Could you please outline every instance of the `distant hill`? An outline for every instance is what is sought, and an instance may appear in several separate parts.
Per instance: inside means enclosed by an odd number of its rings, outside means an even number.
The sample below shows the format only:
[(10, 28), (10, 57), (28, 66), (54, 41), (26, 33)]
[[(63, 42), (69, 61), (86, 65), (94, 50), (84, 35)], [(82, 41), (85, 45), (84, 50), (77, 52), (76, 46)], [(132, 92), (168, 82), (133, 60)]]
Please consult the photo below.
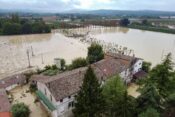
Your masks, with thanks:
[(107, 16), (175, 16), (175, 12), (169, 11), (162, 11), (146, 10), (140, 10), (136, 11), (126, 10), (107, 10), (103, 9), (99, 10), (90, 10), (92, 11), (84, 10), (79, 10), (75, 9), (77, 10), (71, 10), (68, 12), (64, 12), (67, 13), (73, 13), (88, 14), (94, 15)]
[[(155, 16), (153, 17), (160, 16), (175, 16), (175, 10), (174, 12), (172, 11), (162, 11), (146, 10), (134, 10), (136, 11), (132, 10), (108, 10), (104, 9), (96, 10), (89, 10), (77, 9), (73, 9), (71, 10), (70, 10), (62, 12), (58, 12), (58, 13), (65, 14), (87, 14), (91, 15), (108, 16), (137, 16), (135, 17), (144, 16)], [(12, 13), (16, 12), (20, 14), (21, 13), (33, 13), (46, 14), (44, 13), (51, 14), (55, 14), (53, 13), (45, 12), (30, 10), (24, 9), (26, 10), (19, 10), (21, 9), (16, 10), (0, 9), (0, 13)]]

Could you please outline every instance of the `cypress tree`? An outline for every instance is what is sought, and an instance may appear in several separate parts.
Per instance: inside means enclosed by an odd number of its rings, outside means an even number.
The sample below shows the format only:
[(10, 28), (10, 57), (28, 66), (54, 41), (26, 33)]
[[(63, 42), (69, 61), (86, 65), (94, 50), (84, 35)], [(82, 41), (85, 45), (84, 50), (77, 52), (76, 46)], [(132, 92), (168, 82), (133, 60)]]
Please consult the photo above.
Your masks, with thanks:
[(89, 66), (84, 77), (83, 83), (81, 87), (80, 86), (80, 90), (76, 97), (75, 109), (73, 111), (76, 117), (94, 117), (98, 116), (99, 117), (101, 115), (104, 105), (104, 98), (103, 98), (101, 85), (99, 83), (97, 78), (94, 73), (93, 69), (90, 67)]

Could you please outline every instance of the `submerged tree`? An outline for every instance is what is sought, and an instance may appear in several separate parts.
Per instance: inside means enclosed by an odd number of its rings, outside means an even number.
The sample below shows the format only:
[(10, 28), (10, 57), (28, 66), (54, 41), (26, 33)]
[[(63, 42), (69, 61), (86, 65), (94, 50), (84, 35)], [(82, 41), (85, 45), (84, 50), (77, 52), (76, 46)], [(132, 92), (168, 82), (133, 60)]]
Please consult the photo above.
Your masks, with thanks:
[(77, 95), (76, 98), (75, 109), (73, 111), (76, 117), (94, 117), (98, 116), (99, 117), (101, 115), (102, 111), (104, 108), (104, 99), (102, 95), (102, 91), (101, 86), (98, 81), (98, 80), (95, 75), (93, 69), (90, 67), (88, 67), (88, 68), (85, 75), (82, 86), (81, 86), (80, 90)]

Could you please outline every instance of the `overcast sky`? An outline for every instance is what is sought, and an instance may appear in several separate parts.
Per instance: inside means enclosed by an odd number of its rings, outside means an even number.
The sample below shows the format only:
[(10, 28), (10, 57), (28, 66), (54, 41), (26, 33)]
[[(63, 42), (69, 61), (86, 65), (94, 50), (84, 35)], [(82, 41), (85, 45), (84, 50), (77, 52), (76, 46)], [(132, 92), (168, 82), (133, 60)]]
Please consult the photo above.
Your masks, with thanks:
[(171, 11), (175, 11), (175, 0), (0, 0), (0, 9), (22, 9), (38, 11), (45, 12), (56, 12), (68, 10), (73, 9), (85, 9), (89, 10), (102, 9), (107, 9), (126, 10), (154, 10)]

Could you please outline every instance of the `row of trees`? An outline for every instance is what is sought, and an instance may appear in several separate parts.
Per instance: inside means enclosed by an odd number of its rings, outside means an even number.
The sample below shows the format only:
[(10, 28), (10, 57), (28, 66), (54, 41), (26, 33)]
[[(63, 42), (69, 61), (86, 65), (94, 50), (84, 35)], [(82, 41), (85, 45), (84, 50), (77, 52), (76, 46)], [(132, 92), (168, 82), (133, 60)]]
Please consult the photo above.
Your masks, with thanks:
[(136, 98), (128, 95), (127, 91), (127, 87), (122, 82), (120, 77), (116, 76), (110, 79), (102, 86), (99, 82), (92, 68), (89, 67), (85, 75), (84, 80), (79, 92), (76, 97), (75, 109), (73, 111), (76, 117), (161, 117), (159, 116), (166, 117), (175, 117), (175, 72), (173, 69), (173, 64), (171, 60), (171, 54), (169, 54), (162, 63), (158, 65), (149, 71), (148, 69), (148, 76), (140, 86), (139, 93), (140, 91), (140, 96)]
[(42, 33), (49, 33), (51, 32), (51, 28), (42, 21), (32, 21), (24, 19), (20, 19), (17, 15), (12, 15), (12, 18), (10, 19), (0, 19), (0, 34), (3, 35), (8, 35), (23, 34), (27, 34)]

